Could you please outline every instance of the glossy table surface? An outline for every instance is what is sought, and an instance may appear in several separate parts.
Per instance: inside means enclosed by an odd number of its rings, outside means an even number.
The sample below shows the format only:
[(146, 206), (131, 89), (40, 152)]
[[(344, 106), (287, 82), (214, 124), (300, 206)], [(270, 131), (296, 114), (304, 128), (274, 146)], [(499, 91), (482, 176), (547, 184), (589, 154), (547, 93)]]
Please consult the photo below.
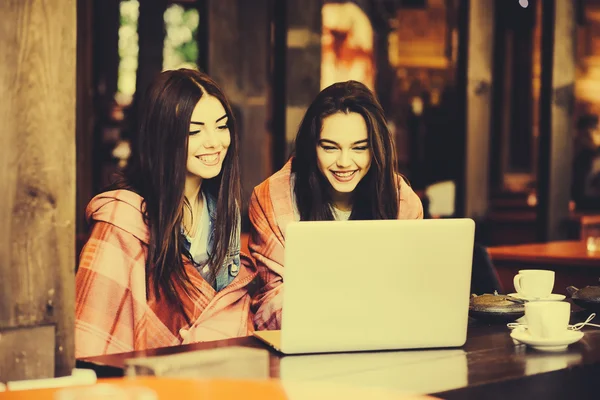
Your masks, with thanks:
[[(443, 398), (505, 398), (509, 396), (537, 396), (534, 398), (566, 398), (576, 394), (580, 398), (600, 398), (600, 380), (592, 377), (600, 375), (600, 328), (588, 327), (583, 328), (584, 337), (563, 351), (555, 353), (538, 351), (523, 344), (516, 344), (510, 336), (510, 331), (504, 323), (487, 324), (470, 319), (467, 342), (463, 347), (451, 349), (440, 349), (288, 356), (282, 356), (271, 350), (269, 357), (269, 376), (283, 381), (334, 384), (341, 387), (352, 386), (363, 388), (383, 388), (411, 394), (428, 394)], [(267, 348), (253, 336), (226, 340), (99, 357), (80, 360), (82, 366), (95, 366), (101, 373), (118, 375), (123, 373), (125, 360), (129, 358), (169, 354), (197, 350), (237, 346)], [(573, 315), (572, 323), (578, 321), (590, 314), (584, 311)]]

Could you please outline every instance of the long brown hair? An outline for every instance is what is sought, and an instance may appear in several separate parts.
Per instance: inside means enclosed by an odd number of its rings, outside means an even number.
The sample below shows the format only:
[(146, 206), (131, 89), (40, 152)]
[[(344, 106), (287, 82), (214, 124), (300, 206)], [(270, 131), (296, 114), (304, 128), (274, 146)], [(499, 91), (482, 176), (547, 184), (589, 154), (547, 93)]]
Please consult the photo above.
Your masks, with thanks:
[(190, 289), (195, 290), (185, 270), (183, 256), (191, 257), (183, 244), (182, 225), (184, 207), (190, 207), (184, 195), (188, 146), (189, 127), (193, 110), (202, 96), (209, 95), (219, 99), (227, 114), (231, 141), (219, 176), (202, 182), (202, 190), (217, 200), (216, 219), (214, 226), (214, 249), (209, 255), (208, 263), (212, 268), (208, 280), (213, 282), (226, 258), (230, 245), (237, 241), (240, 203), (241, 199), (238, 149), (239, 143), (233, 113), (227, 98), (215, 82), (203, 72), (187, 69), (164, 71), (151, 84), (142, 100), (139, 129), (132, 141), (132, 156), (124, 173), (123, 186), (138, 193), (144, 200), (143, 208), (145, 221), (149, 227), (150, 235), (146, 265), (148, 292), (151, 286), (158, 300), (162, 292), (170, 303), (178, 303), (177, 287), (183, 288), (189, 296)]
[(396, 152), (391, 133), (388, 128), (383, 110), (373, 93), (362, 83), (355, 81), (347, 81), (333, 84), (319, 93), (308, 109), (299, 128), (295, 143), (295, 157), (293, 161), (293, 170), (295, 174), (294, 192), (301, 220), (333, 220), (331, 190), (331, 185), (317, 167), (317, 148), (324, 118), (337, 113), (358, 113), (363, 117), (367, 126), (369, 147), (373, 160), (368, 172), (358, 184), (352, 195), (353, 205), (350, 219), (372, 220), (377, 219), (397, 219), (399, 207), (399, 177), (396, 172), (397, 164)]

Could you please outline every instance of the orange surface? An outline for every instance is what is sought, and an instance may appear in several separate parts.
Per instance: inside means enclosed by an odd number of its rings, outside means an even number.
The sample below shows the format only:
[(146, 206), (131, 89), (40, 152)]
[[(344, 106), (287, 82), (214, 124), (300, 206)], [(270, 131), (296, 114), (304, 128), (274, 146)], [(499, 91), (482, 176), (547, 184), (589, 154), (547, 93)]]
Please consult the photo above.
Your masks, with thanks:
[[(135, 379), (121, 378), (98, 380), (99, 383), (115, 385), (120, 388), (142, 387), (152, 389), (157, 395), (158, 399), (174, 399), (179, 400), (188, 399), (242, 399), (246, 400), (291, 399), (304, 398), (312, 400), (337, 398), (418, 399), (435, 399), (427, 396), (417, 396), (405, 395), (380, 389), (363, 389), (321, 384), (283, 384), (278, 380), (259, 380), (251, 381), (218, 379), (208, 380), (200, 380), (165, 378), (144, 377)], [(87, 387), (59, 389), (43, 389), (0, 393), (0, 400), (18, 399), (23, 400), (59, 400), (55, 395), (59, 390), (81, 390)], [(84, 397), (76, 397), (77, 400), (90, 398), (89, 394), (82, 393)], [(94, 400), (104, 399), (106, 397), (93, 397)], [(127, 400), (139, 400), (134, 397), (127, 397)]]

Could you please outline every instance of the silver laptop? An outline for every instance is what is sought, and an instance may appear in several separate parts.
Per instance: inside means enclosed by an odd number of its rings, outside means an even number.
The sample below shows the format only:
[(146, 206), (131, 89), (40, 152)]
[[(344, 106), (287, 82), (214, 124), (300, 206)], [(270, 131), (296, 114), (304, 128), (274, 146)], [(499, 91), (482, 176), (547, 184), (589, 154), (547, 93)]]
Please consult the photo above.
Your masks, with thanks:
[(427, 220), (327, 221), (290, 223), (286, 230), (285, 267), (281, 331), (256, 331), (256, 336), (283, 354), (299, 354), (425, 348), (460, 347), (466, 340), (475, 225), (472, 219), (433, 219)]

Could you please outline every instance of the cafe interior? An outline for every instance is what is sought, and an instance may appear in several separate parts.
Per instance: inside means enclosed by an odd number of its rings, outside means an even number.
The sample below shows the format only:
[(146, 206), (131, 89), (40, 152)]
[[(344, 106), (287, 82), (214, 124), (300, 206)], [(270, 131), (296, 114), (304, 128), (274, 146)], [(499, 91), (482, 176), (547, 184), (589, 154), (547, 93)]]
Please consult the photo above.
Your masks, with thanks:
[[(468, 399), (600, 399), (600, 330), (593, 319), (600, 305), (600, 0), (28, 0), (0, 2), (2, 64), (0, 68), (0, 168), (5, 195), (0, 200), (0, 399), (158, 398), (255, 399), (329, 398)], [(357, 80), (374, 92), (384, 111), (397, 155), (397, 168), (423, 203), (423, 220), (473, 219), (475, 227), (470, 285), (464, 304), (466, 342), (447, 348), (387, 348), (286, 356), (250, 336), (76, 359), (74, 347), (75, 274), (82, 249), (91, 235), (85, 207), (128, 165), (144, 91), (161, 71), (182, 68), (198, 69), (210, 75), (228, 96), (238, 128), (242, 193), (241, 252), (251, 255), (248, 203), (254, 188), (284, 166), (294, 151), (294, 141), (305, 111), (320, 91), (337, 82)], [(447, 331), (426, 297), (444, 295), (429, 292), (424, 281), (422, 295), (410, 298), (398, 293), (386, 316), (392, 319), (399, 308), (416, 309), (423, 323), (409, 325), (398, 318), (404, 332), (428, 328), (443, 336)], [(426, 244), (435, 253), (436, 242)], [(389, 262), (403, 257), (391, 254)]]

